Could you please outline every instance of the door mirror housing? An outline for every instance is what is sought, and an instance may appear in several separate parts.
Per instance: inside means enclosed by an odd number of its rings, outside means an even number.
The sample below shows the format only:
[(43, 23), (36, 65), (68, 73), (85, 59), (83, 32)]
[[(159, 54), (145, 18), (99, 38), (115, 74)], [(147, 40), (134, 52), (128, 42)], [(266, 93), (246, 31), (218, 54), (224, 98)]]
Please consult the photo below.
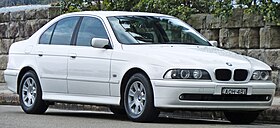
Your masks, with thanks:
[(92, 47), (97, 48), (102, 48), (109, 49), (110, 47), (109, 40), (108, 39), (100, 38), (92, 38), (91, 43)]
[(215, 47), (218, 47), (218, 42), (216, 41), (209, 41), (210, 44)]

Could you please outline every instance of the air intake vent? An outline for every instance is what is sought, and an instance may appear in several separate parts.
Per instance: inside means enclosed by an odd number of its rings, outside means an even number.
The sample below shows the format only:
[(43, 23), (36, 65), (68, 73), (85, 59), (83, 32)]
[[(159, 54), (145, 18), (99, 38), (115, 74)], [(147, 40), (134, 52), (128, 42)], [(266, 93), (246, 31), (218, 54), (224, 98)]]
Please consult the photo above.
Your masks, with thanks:
[(182, 100), (199, 101), (270, 101), (272, 96), (270, 95), (220, 95), (204, 94), (183, 94), (179, 96), (179, 99)]
[(236, 69), (234, 72), (234, 80), (237, 81), (245, 81), (246, 80), (248, 75), (248, 71), (243, 69)]
[(220, 81), (229, 81), (231, 78), (232, 74), (231, 70), (227, 69), (217, 69), (215, 72), (216, 79)]

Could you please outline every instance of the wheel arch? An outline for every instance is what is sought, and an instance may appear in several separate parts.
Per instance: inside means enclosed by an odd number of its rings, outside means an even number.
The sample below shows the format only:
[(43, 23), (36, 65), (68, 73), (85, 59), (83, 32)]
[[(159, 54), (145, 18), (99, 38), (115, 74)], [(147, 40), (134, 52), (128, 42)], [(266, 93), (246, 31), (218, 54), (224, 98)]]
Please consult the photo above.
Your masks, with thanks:
[(21, 80), (25, 73), (29, 71), (34, 71), (34, 73), (38, 76), (36, 72), (32, 67), (28, 66), (24, 67), (20, 70), (20, 71), (17, 78), (17, 94), (19, 94), (19, 89)]
[(124, 104), (123, 105), (124, 96), (125, 88), (127, 83), (129, 79), (132, 75), (137, 73), (141, 73), (146, 76), (146, 77), (150, 83), (151, 85), (152, 91), (153, 89), (150, 78), (146, 72), (142, 69), (137, 67), (133, 67), (135, 68), (132, 68), (127, 71), (122, 78), (120, 86), (121, 86), (120, 89), (120, 94), (121, 96), (120, 103), (119, 103), (122, 108)]

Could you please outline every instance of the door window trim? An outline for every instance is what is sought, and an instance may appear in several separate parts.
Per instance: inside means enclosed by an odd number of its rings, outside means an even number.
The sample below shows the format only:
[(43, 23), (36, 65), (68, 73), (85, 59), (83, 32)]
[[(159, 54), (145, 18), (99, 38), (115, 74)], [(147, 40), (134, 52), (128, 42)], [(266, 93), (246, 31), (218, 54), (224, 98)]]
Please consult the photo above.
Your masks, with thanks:
[[(75, 16), (70, 16), (64, 17), (60, 19), (51, 25), (46, 29), (45, 28), (44, 32), (42, 32), (39, 38), (38, 44), (39, 44), (43, 45), (40, 43), (40, 40), (44, 33), (50, 28), (54, 25), (54, 29), (52, 31), (52, 35), (51, 33), (50, 39), (48, 45), (52, 45), (52, 43), (51, 43), (54, 33), (55, 29), (56, 29), (58, 22), (60, 22), (62, 20), (69, 18), (75, 17), (79, 17), (78, 21), (75, 27), (73, 33), (72, 31), (72, 35), (71, 38), (70, 43), (71, 44), (67, 45), (64, 46), (75, 45), (73, 41), (75, 37), (72, 36), (75, 36), (76, 32), (75, 32), (78, 26), (79, 28), (80, 24), (81, 20), (82, 22), (81, 18), (82, 20), (82, 16), (73, 15)], [(45, 45), (47, 45), (46, 43)]]
[[(57, 22), (56, 22), (50, 26), (46, 29), (45, 28), (44, 33), (43, 31), (39, 38), (38, 44), (44, 45), (48, 45), (52, 44), (50, 43), (52, 39), (53, 34), (57, 24)], [(48, 43), (44, 44), (45, 43), (41, 43), (41, 39), (43, 35), (44, 35), (46, 31), (47, 31), (52, 27), (54, 27), (51, 33)]]
[(82, 16), (78, 16), (80, 17), (76, 25), (72, 34), (70, 45), (71, 45), (75, 46), (76, 44), (77, 39), (79, 30), (80, 30), (81, 22), (82, 22), (84, 17)]
[[(81, 16), (83, 20), (84, 17), (88, 17), (97, 18), (101, 22), (105, 30), (108, 37), (110, 48), (111, 49), (113, 49), (112, 40), (111, 36), (110, 35), (107, 27), (102, 18), (98, 16), (92, 15), (80, 15), (80, 18)], [(75, 39), (74, 40), (73, 45), (77, 46), (77, 36), (80, 29), (80, 26), (82, 22), (82, 19), (79, 23), (78, 21), (79, 24), (77, 24), (79, 28), (78, 27), (77, 31), (74, 31), (76, 35)], [(87, 46), (78, 46), (81, 47), (89, 47)]]
[[(60, 21), (67, 18), (75, 17), (79, 17), (79, 19), (76, 25), (72, 34), (72, 37), (70, 42), (70, 46), (77, 46), (76, 44), (77, 40), (77, 36), (80, 28), (81, 23), (84, 17), (91, 17), (96, 18), (101, 21), (102, 24), (105, 30), (108, 37), (109, 43), (109, 44), (112, 50), (114, 47), (114, 46), (112, 42), (112, 38), (107, 27), (107, 26), (102, 18), (98, 16), (90, 14), (86, 14), (84, 15), (75, 15), (64, 17), (60, 19), (51, 25), (41, 33), (40, 38), (39, 36), (38, 44), (41, 44), (40, 41), (41, 38), (44, 33), (51, 27), (52, 27), (52, 25), (55, 25), (50, 38), (48, 45), (52, 45), (51, 43), (52, 37), (53, 39), (54, 30), (55, 30), (58, 23)], [(79, 46), (82, 47), (84, 46)], [(42, 45), (44, 45), (43, 43)], [(46, 43), (45, 45), (47, 45)]]

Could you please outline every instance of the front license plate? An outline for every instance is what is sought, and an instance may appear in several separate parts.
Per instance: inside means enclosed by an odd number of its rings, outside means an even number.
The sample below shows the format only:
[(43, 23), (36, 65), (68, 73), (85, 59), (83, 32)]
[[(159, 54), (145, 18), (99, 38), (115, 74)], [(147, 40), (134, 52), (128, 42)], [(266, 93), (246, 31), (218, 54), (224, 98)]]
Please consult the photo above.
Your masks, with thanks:
[(222, 94), (227, 95), (246, 95), (247, 93), (247, 88), (222, 88)]

